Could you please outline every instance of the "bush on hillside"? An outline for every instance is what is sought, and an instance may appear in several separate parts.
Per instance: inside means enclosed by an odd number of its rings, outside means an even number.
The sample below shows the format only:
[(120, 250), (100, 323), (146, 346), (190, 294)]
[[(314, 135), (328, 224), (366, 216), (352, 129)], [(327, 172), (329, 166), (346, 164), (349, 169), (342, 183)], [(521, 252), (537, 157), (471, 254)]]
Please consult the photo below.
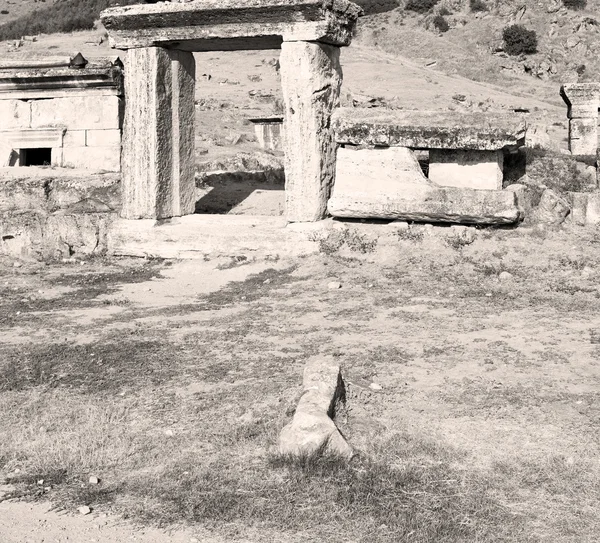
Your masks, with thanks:
[(536, 31), (530, 30), (521, 25), (515, 24), (507, 27), (503, 30), (504, 50), (510, 55), (531, 54), (536, 52), (538, 43)]
[(581, 10), (585, 8), (587, 4), (587, 0), (563, 0), (563, 4), (566, 8), (574, 10)]
[(431, 11), (440, 0), (407, 0), (405, 6), (405, 10), (413, 11), (419, 13), (425, 13)]
[(27, 15), (18, 18), (11, 22), (0, 25), (0, 40), (18, 39), (24, 35), (35, 35), (43, 33), (69, 32), (77, 30), (84, 30), (93, 28), (93, 24), (103, 9), (115, 5), (126, 5), (139, 3), (139, 0), (58, 0), (54, 5), (37, 9)]
[(482, 0), (470, 0), (469, 5), (471, 13), (472, 12), (481, 12), (488, 11), (489, 9), (486, 3)]
[(440, 32), (443, 33), (449, 30), (449, 25), (446, 19), (441, 15), (437, 15), (433, 18), (432, 22), (433, 26)]

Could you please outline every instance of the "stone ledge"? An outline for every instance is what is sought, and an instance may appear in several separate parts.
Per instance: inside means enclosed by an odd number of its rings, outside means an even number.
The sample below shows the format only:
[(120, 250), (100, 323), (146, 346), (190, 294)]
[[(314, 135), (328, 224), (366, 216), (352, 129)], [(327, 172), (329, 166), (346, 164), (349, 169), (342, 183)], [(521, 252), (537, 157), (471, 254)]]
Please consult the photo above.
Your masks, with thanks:
[[(320, 41), (334, 45), (349, 45), (357, 18), (363, 12), (360, 7), (346, 0), (197, 0), (189, 3), (160, 3), (109, 8), (103, 11), (100, 17), (109, 34), (111, 46), (123, 49), (166, 45), (184, 41), (197, 41), (188, 50), (250, 49), (260, 47), (275, 48), (282, 41), (274, 38), (279, 37), (286, 41)], [(262, 40), (259, 44), (253, 44), (247, 39)], [(210, 45), (198, 43), (207, 40), (215, 42)], [(176, 47), (185, 49), (185, 44), (178, 43)]]
[(370, 108), (338, 108), (331, 119), (336, 139), (339, 144), (377, 146), (399, 146), (417, 149), (454, 149), (492, 151), (507, 148), (516, 148), (525, 144), (526, 123), (518, 117), (489, 115), (485, 113), (474, 113), (470, 114), (429, 111), (411, 111)]

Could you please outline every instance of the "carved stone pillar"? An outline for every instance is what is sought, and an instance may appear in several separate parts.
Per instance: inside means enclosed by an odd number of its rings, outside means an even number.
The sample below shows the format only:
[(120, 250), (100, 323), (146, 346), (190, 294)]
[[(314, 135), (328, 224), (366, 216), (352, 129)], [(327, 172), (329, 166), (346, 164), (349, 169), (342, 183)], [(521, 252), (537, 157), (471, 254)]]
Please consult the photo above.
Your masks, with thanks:
[(598, 146), (598, 112), (600, 105), (600, 85), (596, 83), (575, 83), (566, 85), (561, 88), (561, 95), (568, 106), (569, 130), (569, 149), (573, 155), (596, 155)]
[(327, 210), (327, 203), (334, 180), (336, 146), (331, 125), (331, 114), (338, 105), (342, 76), (339, 47), (316, 42), (283, 42), (280, 61), (283, 96), (285, 105), (284, 122), (284, 140), (286, 187), (286, 214), (289, 222), (306, 222), (319, 220), (325, 217)]
[(125, 114), (123, 132), (122, 167), (122, 182), (123, 200), (122, 217), (129, 219), (140, 219), (144, 218), (161, 219), (194, 213), (195, 203), (194, 154), (194, 123), (195, 61), (192, 53), (158, 47), (147, 47), (128, 50), (125, 66)]

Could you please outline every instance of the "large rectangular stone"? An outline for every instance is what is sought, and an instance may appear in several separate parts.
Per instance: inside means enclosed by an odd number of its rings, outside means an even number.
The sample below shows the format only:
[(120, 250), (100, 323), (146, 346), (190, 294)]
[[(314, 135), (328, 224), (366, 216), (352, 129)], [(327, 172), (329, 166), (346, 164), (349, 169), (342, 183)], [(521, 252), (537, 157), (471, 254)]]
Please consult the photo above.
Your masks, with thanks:
[(440, 187), (423, 175), (416, 160), (409, 149), (396, 148), (351, 150), (339, 148), (337, 159), (336, 178), (331, 199), (328, 203), (328, 210), (331, 215), (339, 218), (396, 219), (425, 222), (443, 222), (469, 224), (508, 224), (516, 222), (520, 217), (515, 194), (511, 191), (482, 190), (454, 187)]
[(123, 203), (122, 216), (129, 219), (150, 218), (166, 218), (194, 213), (195, 204), (194, 152), (195, 78), (195, 62), (192, 53), (156, 47), (128, 50), (126, 61), (125, 96), (128, 103), (123, 129)]
[(486, 113), (466, 113), (427, 111), (411, 111), (374, 108), (338, 108), (331, 119), (337, 143), (343, 144), (379, 146), (399, 146), (420, 149), (498, 150), (506, 148), (514, 148), (524, 145), (526, 129), (526, 124), (518, 115), (490, 115)]
[(93, 129), (119, 129), (121, 125), (121, 117), (122, 99), (117, 96), (78, 96), (69, 98), (58, 98), (46, 100), (31, 100), (31, 127), (35, 128), (59, 126), (66, 127), (72, 130)]
[(596, 155), (598, 148), (598, 116), (589, 118), (573, 118), (569, 120), (569, 149), (573, 155)]
[(31, 108), (30, 103), (20, 100), (0, 100), (0, 130), (19, 129), (29, 128), (31, 120)]
[(86, 140), (85, 145), (91, 147), (120, 146), (121, 142), (121, 130), (117, 129), (110, 130), (86, 130)]
[(504, 155), (503, 151), (446, 150), (432, 149), (429, 153), (429, 179), (440, 186), (447, 186), (487, 190), (501, 190), (503, 179), (503, 161)]
[(101, 20), (108, 31), (112, 47), (126, 49), (138, 47), (165, 46), (178, 41), (178, 48), (186, 48), (186, 42), (192, 42), (191, 50), (249, 49), (254, 48), (278, 48), (282, 41), (318, 41), (335, 45), (349, 45), (358, 16), (363, 12), (360, 7), (346, 0), (197, 0), (193, 2), (166, 2), (110, 8), (101, 13)]

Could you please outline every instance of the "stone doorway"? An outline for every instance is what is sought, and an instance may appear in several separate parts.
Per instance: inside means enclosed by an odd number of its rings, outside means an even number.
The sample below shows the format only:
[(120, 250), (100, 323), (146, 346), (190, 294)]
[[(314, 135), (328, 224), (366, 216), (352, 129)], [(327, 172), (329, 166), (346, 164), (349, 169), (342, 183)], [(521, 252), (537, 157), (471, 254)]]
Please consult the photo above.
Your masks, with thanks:
[(165, 219), (192, 214), (195, 208), (194, 162), (194, 101), (196, 66), (192, 52), (263, 49), (281, 49), (280, 63), (284, 103), (286, 219), (290, 222), (316, 221), (324, 217), (335, 170), (335, 144), (330, 124), (331, 113), (338, 104), (341, 83), (340, 48), (350, 44), (353, 30), (361, 9), (347, 0), (229, 0), (225, 1), (198, 0), (189, 3), (173, 2), (112, 8), (104, 11), (101, 17), (114, 47), (127, 50), (125, 65), (125, 113), (122, 157), (123, 219)]

